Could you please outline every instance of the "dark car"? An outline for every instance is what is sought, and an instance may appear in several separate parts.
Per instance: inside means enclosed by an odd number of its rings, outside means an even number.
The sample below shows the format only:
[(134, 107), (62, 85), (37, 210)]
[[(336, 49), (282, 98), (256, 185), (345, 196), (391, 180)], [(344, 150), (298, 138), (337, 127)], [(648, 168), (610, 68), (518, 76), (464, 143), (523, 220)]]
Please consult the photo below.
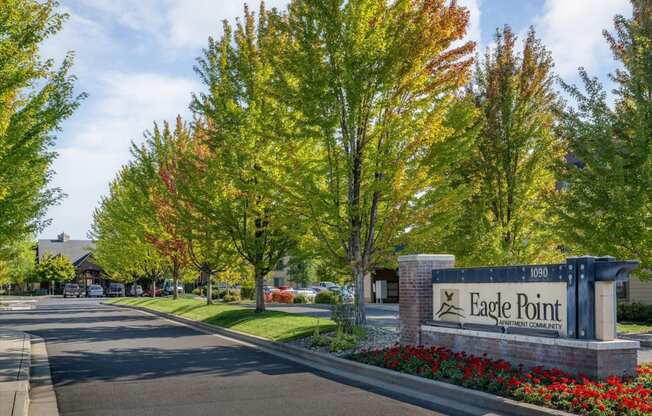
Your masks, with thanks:
[(109, 287), (107, 291), (107, 296), (112, 297), (114, 296), (123, 297), (125, 296), (125, 288), (124, 284), (118, 283), (110, 283)]
[(64, 298), (71, 297), (75, 297), (79, 298), (82, 294), (82, 290), (78, 284), (74, 283), (67, 283), (64, 287), (63, 292), (63, 296)]

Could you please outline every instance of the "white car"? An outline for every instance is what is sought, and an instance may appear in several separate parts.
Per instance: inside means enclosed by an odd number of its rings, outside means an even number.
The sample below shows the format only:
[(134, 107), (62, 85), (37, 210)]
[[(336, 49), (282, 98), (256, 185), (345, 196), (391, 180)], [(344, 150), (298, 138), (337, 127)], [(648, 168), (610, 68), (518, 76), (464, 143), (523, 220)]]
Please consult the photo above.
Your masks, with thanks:
[(132, 285), (129, 292), (130, 296), (134, 296), (139, 297), (143, 295), (143, 290), (141, 285)]
[(332, 282), (326, 281), (322, 282), (319, 282), (318, 286), (324, 288), (328, 288), (333, 286), (337, 286), (337, 284)]
[(87, 293), (87, 297), (103, 297), (104, 295), (104, 289), (99, 285), (95, 284), (88, 286)]
[(299, 289), (294, 289), (294, 296), (301, 295), (305, 296), (309, 303), (310, 302), (314, 302), (315, 297), (317, 293), (318, 292), (313, 289), (309, 288), (297, 288)]

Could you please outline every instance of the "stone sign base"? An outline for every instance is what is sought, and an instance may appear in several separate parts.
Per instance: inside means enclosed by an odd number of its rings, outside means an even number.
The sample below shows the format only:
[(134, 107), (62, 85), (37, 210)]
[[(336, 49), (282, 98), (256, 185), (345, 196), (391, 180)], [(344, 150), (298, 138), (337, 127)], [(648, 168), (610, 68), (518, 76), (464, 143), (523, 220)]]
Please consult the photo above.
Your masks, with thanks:
[(592, 378), (603, 378), (610, 375), (636, 375), (638, 341), (623, 340), (605, 341), (592, 341), (561, 338), (549, 338), (523, 335), (496, 333), (426, 325), (421, 325), (420, 343), (425, 346), (440, 346), (449, 348), (454, 351), (480, 356), (485, 353), (492, 359), (501, 359), (509, 362), (516, 366), (521, 364), (528, 368), (539, 366), (546, 368), (557, 368), (576, 375), (585, 375)]

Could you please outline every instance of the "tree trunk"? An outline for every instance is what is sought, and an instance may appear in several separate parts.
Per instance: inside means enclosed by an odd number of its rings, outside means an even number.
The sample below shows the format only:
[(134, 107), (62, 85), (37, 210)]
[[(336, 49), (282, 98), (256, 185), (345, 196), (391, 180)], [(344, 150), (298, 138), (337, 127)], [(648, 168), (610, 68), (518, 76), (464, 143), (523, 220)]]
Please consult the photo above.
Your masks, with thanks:
[(353, 275), (355, 283), (355, 294), (354, 298), (355, 306), (355, 325), (365, 325), (366, 321), (365, 297), (364, 288), (364, 282), (365, 270), (359, 267), (353, 267)]
[(153, 288), (152, 293), (152, 297), (155, 298), (156, 296), (156, 279), (153, 279), (152, 282), (152, 286)]
[(255, 271), (255, 279), (256, 301), (256, 312), (265, 312), (265, 303), (263, 285), (264, 281), (264, 277), (263, 272), (256, 268)]
[(178, 267), (174, 267), (173, 270), (173, 300), (179, 299), (178, 298), (178, 278), (179, 272)]
[(202, 283), (205, 279), (207, 283), (206, 298), (207, 296), (207, 305), (211, 305), (213, 303), (212, 296), (212, 277), (210, 272), (204, 269), (203, 268), (201, 272), (202, 276)]

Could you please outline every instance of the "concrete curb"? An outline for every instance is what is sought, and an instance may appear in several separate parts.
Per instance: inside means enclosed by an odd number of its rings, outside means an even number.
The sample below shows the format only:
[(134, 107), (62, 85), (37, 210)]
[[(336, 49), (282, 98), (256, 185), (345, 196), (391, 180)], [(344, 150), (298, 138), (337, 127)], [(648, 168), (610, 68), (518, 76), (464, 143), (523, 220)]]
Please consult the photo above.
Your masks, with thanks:
[[(307, 366), (350, 380), (363, 383), (431, 403), (441, 411), (467, 415), (491, 415), (487, 411), (508, 416), (570, 416), (570, 413), (528, 404), (451, 384), (419, 377), (336, 357), (326, 354), (272, 341), (259, 337), (211, 325), (162, 312), (127, 305), (105, 304), (107, 305), (129, 309), (157, 316), (188, 326), (206, 333), (215, 334)], [(463, 404), (459, 399), (464, 397)]]
[(55, 393), (52, 382), (48, 354), (45, 341), (40, 337), (32, 336), (32, 348), (30, 388), (30, 397), (29, 416), (58, 416), (59, 412)]
[(636, 334), (619, 334), (618, 336), (621, 338), (635, 341), (639, 341), (641, 347), (650, 348), (652, 348), (652, 339), (649, 338), (651, 337), (637, 337)]

